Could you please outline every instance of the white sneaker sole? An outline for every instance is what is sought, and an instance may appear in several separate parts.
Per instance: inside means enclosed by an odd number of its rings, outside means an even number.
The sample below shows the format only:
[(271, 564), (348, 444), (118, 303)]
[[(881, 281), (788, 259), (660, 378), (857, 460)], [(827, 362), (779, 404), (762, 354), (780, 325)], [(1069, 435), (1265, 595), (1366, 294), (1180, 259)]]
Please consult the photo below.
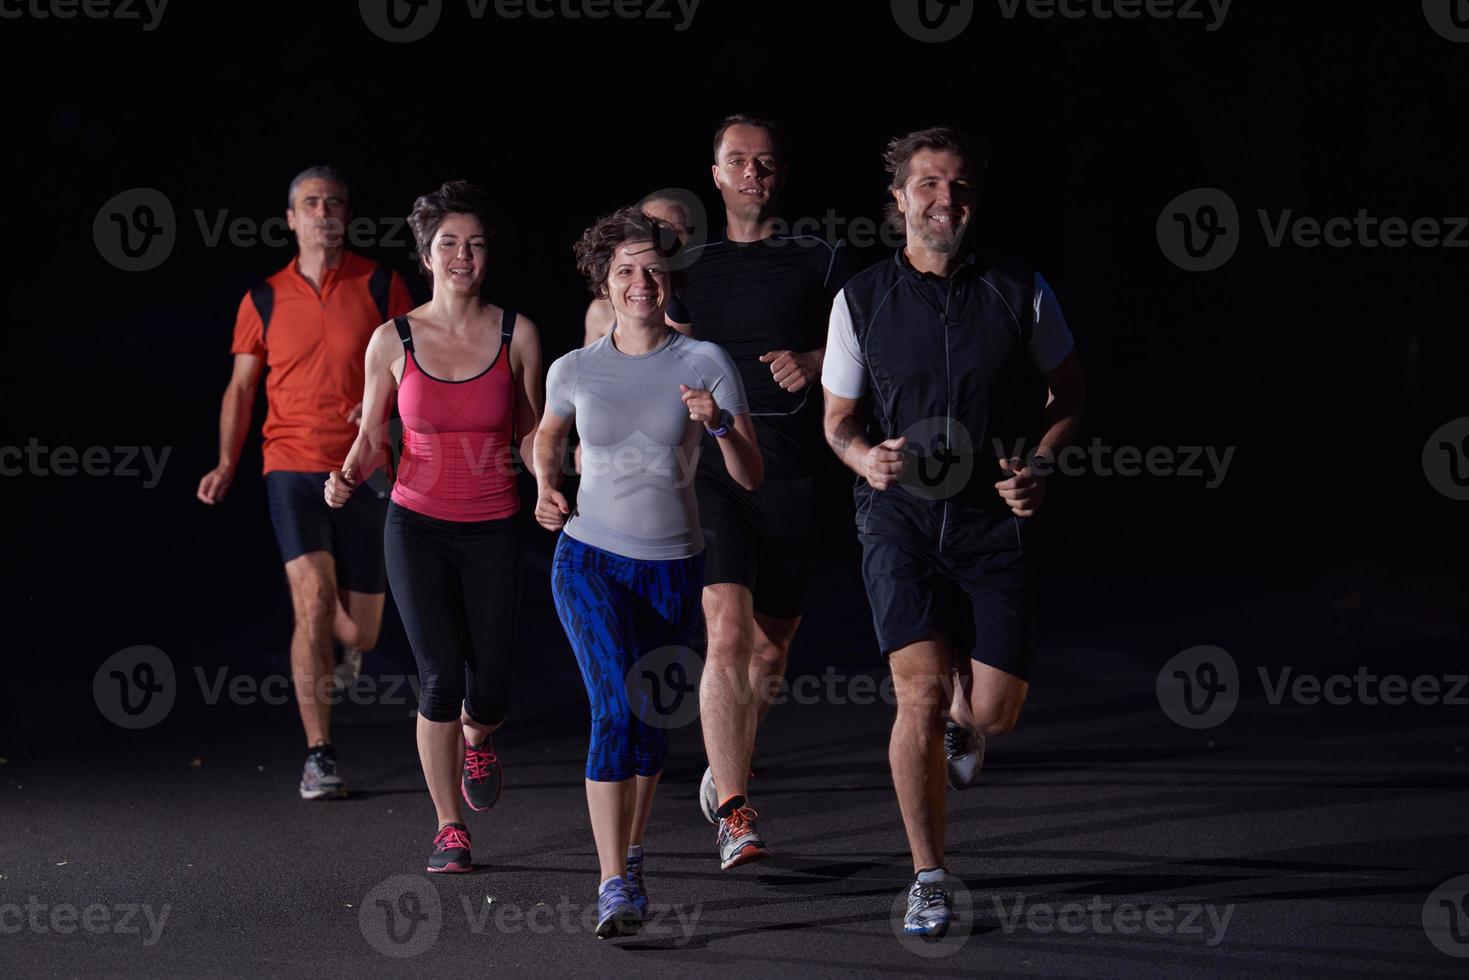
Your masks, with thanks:
[(711, 768), (707, 767), (700, 784), (700, 805), (701, 811), (708, 822), (717, 825), (718, 821), (717, 813), (719, 802)]

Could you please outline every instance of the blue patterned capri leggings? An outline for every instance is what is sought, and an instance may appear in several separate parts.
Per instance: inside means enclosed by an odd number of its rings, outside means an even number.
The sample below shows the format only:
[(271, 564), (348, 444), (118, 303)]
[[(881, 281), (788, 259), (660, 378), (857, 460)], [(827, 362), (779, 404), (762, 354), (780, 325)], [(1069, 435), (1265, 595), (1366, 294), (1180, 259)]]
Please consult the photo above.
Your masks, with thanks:
[[(675, 658), (681, 664), (697, 631), (703, 572), (703, 554), (675, 560), (644, 560), (629, 558), (585, 544), (562, 532), (552, 562), (551, 585), (556, 608), (581, 670), (591, 707), (591, 733), (585, 778), (596, 781), (622, 781), (635, 775), (652, 776), (661, 773), (667, 753), (669, 719), (680, 715), (659, 714), (664, 708), (650, 702), (661, 699), (655, 684), (651, 690), (634, 678), (629, 698), (628, 672), (645, 654), (660, 651), (645, 664), (658, 676), (667, 676)], [(679, 691), (679, 698), (697, 698), (696, 690)], [(681, 666), (672, 675), (686, 676)]]

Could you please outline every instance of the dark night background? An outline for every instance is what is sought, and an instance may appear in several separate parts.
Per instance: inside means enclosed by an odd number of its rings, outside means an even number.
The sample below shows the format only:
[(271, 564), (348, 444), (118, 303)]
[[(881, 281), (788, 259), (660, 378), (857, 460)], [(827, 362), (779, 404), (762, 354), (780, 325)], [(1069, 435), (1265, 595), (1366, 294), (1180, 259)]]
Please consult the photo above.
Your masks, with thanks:
[[(211, 4), (173, 0), (156, 31), (109, 21), (1, 20), (9, 182), (0, 213), (9, 234), (7, 368), (1, 390), (5, 445), (172, 447), (160, 485), (125, 478), (6, 476), (9, 639), (0, 740), (11, 767), (42, 765), (50, 749), (122, 740), (197, 755), (217, 716), (181, 709), (163, 730), (129, 734), (108, 726), (91, 704), (91, 674), (111, 652), (142, 643), (164, 648), (179, 666), (227, 664), (255, 675), (284, 669), (291, 615), (259, 478), (259, 419), (227, 502), (208, 509), (193, 494), (214, 460), (234, 313), (245, 288), (288, 262), (292, 248), (206, 246), (193, 212), (263, 220), (281, 215), (288, 180), (306, 165), (330, 161), (350, 176), (356, 217), (401, 218), (417, 195), (461, 176), (484, 185), (503, 210), (488, 294), (539, 322), (546, 362), (579, 344), (587, 295), (571, 263), (571, 243), (595, 217), (661, 186), (696, 189), (719, 228), (721, 209), (708, 175), (711, 130), (728, 111), (768, 113), (785, 125), (791, 170), (781, 208), (786, 217), (878, 218), (885, 199), (880, 153), (888, 136), (941, 121), (962, 124), (984, 138), (992, 165), (977, 226), (985, 241), (1043, 272), (1060, 297), (1088, 376), (1084, 444), (1236, 447), (1226, 479), (1075, 477), (1054, 484), (1040, 520), (1043, 643), (1112, 637), (1155, 669), (1184, 647), (1217, 642), (1246, 664), (1316, 662), (1321, 673), (1365, 665), (1410, 674), (1464, 670), (1466, 505), (1434, 491), (1419, 460), (1430, 432), (1469, 412), (1464, 309), (1468, 248), (1269, 248), (1255, 212), (1444, 219), (1469, 213), (1465, 174), (1469, 48), (1435, 34), (1417, 3), (1236, 2), (1216, 33), (1200, 22), (1005, 19), (985, 1), (961, 40), (925, 45), (897, 30), (887, 4), (704, 0), (687, 32), (667, 22), (472, 19), (452, 0), (428, 40), (390, 45), (368, 32), (354, 4)], [(829, 472), (819, 517), (819, 585), (795, 656), (816, 673), (829, 662), (876, 670), (845, 478)], [(554, 720), (579, 737), (585, 724), (575, 680), (545, 582), (551, 535), (533, 533), (518, 697), (567, 707)], [(1214, 272), (1187, 273), (1164, 258), (1154, 228), (1167, 202), (1196, 186), (1223, 188), (1240, 207), (1244, 236), (1234, 260)], [(169, 259), (152, 271), (123, 273), (101, 257), (91, 235), (94, 216), (112, 195), (153, 186), (173, 203), (179, 235)], [(1465, 708), (1427, 707), (1353, 716), (1352, 725), (1435, 729), (1444, 745), (1463, 742)], [(390, 600), (382, 643), (366, 669), (401, 674), (412, 661)], [(284, 771), (295, 765), (295, 709), (273, 709)], [(1098, 692), (1099, 703), (1147, 703), (1150, 683)], [(395, 246), (363, 249), (411, 274), (406, 228)], [(220, 713), (247, 726), (261, 713)], [(1045, 709), (1044, 666), (1034, 696)]]

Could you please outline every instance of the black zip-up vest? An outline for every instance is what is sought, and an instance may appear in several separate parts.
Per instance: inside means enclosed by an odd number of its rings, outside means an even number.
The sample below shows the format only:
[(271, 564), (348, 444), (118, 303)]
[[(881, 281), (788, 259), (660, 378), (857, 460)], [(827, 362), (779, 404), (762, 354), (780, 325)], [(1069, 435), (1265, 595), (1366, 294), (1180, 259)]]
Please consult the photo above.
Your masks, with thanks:
[(993, 487), (1002, 477), (997, 458), (1030, 452), (1040, 436), (1047, 387), (1030, 359), (1029, 346), (1034, 327), (1035, 275), (1030, 271), (984, 263), (971, 254), (948, 279), (915, 271), (900, 249), (891, 260), (877, 264), (849, 280), (844, 289), (856, 339), (868, 369), (869, 436), (875, 442), (907, 434), (908, 466), (900, 484), (878, 493), (859, 477), (855, 489), (857, 526), (864, 533), (913, 538), (942, 552), (1002, 550), (1021, 547), (1021, 525)]

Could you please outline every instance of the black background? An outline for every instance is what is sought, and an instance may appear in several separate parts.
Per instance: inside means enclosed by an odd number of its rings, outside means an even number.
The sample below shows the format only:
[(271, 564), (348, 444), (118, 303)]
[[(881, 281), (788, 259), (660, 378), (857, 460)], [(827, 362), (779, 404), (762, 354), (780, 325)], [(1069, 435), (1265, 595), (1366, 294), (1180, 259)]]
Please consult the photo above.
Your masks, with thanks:
[[(348, 172), (357, 216), (402, 217), (416, 195), (460, 176), (484, 185), (503, 211), (489, 293), (540, 323), (547, 362), (579, 342), (587, 296), (571, 263), (570, 244), (596, 216), (665, 185), (695, 188), (718, 218), (708, 171), (711, 130), (727, 111), (765, 112), (785, 124), (791, 165), (784, 214), (875, 219), (884, 202), (880, 149), (890, 135), (937, 122), (961, 123), (986, 139), (992, 163), (980, 233), (1044, 273), (1060, 296), (1087, 371), (1090, 395), (1083, 437), (1111, 445), (1236, 447), (1224, 485), (1209, 491), (1201, 479), (1076, 477), (1055, 485), (1042, 523), (1049, 568), (1102, 584), (1141, 564), (1169, 568), (1180, 591), (1318, 583), (1368, 603), (1442, 621), (1461, 652), (1465, 506), (1432, 490), (1419, 459), (1429, 432), (1469, 411), (1462, 382), (1466, 248), (1268, 248), (1256, 212), (1446, 218), (1467, 213), (1463, 112), (1469, 50), (1434, 33), (1417, 4), (1236, 3), (1217, 32), (1200, 21), (1005, 18), (984, 2), (962, 39), (920, 44), (896, 28), (886, 3), (703, 2), (686, 32), (669, 22), (472, 19), (453, 1), (427, 40), (391, 45), (370, 33), (353, 4), (228, 5), (174, 1), (152, 33), (133, 21), (2, 20), (9, 191), (0, 201), (8, 242), (3, 444), (172, 447), (160, 485), (119, 477), (6, 476), (11, 708), (51, 719), (59, 696), (86, 701), (94, 665), (123, 646), (152, 643), (189, 662), (284, 663), (290, 611), (260, 487), (258, 430), (227, 503), (207, 509), (193, 495), (213, 461), (234, 311), (245, 288), (289, 261), (290, 248), (206, 246), (193, 212), (264, 219), (281, 215), (288, 180), (306, 165), (328, 161)], [(1213, 185), (1239, 204), (1245, 235), (1235, 259), (1214, 273), (1187, 273), (1166, 261), (1154, 233), (1160, 210), (1180, 192)], [(161, 189), (178, 216), (177, 245), (158, 269), (127, 274), (102, 259), (91, 231), (100, 206), (133, 186)], [(822, 502), (820, 578), (863, 615), (846, 491), (836, 481)], [(390, 607), (383, 654), (409, 663)], [(399, 246), (365, 250), (409, 270), (406, 230)], [(544, 565), (531, 564), (527, 595), (545, 597)], [(1145, 594), (1127, 617), (1162, 612)]]

